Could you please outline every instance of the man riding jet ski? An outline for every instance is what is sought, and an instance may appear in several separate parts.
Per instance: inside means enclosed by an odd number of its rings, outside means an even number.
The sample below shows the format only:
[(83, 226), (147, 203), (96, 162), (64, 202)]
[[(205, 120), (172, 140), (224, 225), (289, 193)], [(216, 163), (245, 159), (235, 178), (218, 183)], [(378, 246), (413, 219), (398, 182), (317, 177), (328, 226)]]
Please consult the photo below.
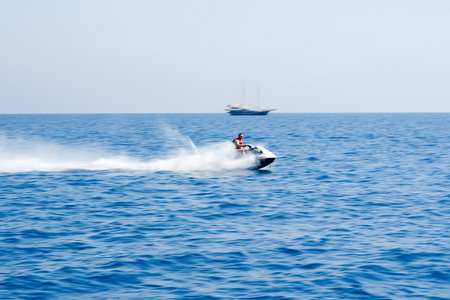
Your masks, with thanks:
[[(273, 153), (266, 149), (260, 146), (253, 146), (249, 144), (243, 144), (243, 134), (239, 133), (238, 137), (234, 138), (233, 142), (239, 154), (244, 155), (253, 155), (255, 158), (255, 165), (256, 169), (262, 168), (270, 164), (274, 161), (276, 157)], [(248, 150), (244, 149), (248, 146)]]

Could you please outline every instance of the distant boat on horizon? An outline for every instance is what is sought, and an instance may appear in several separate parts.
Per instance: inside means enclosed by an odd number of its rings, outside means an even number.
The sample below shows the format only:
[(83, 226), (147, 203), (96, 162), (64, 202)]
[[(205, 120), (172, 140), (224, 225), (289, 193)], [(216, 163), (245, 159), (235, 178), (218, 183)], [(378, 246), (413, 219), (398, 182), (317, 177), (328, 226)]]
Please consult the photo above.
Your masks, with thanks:
[[(277, 110), (275, 109), (260, 109), (260, 87), (258, 82), (257, 87), (257, 107), (250, 107), (246, 106), (243, 104), (234, 104), (228, 105), (226, 109), (224, 110), (226, 111), (231, 115), (267, 115), (270, 111)], [(245, 103), (245, 81), (243, 81), (242, 86), (242, 102)]]
[(270, 111), (277, 110), (275, 109), (264, 109), (248, 107), (241, 104), (231, 104), (230, 106), (229, 104), (225, 110), (226, 111), (231, 115), (267, 115)]

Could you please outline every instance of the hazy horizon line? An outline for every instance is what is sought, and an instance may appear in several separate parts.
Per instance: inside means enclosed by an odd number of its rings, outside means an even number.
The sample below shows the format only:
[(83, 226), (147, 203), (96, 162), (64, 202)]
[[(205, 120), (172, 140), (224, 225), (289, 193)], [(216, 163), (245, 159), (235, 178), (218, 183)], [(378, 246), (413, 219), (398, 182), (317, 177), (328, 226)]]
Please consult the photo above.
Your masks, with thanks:
[[(0, 113), (0, 115), (128, 115), (135, 115), (158, 114), (217, 114), (224, 115), (228, 113), (216, 112), (63, 112), (47, 113), (43, 112), (41, 113)], [(433, 111), (417, 112), (413, 111), (409, 112), (405, 111), (406, 112), (281, 112), (271, 113), (265, 116), (276, 114), (338, 114), (446, 114), (450, 113), (450, 111), (438, 112)], [(245, 115), (244, 117), (257, 117), (259, 116), (248, 115), (250, 116)], [(242, 117), (241, 115), (237, 117)], [(262, 115), (258, 117), (263, 117)]]

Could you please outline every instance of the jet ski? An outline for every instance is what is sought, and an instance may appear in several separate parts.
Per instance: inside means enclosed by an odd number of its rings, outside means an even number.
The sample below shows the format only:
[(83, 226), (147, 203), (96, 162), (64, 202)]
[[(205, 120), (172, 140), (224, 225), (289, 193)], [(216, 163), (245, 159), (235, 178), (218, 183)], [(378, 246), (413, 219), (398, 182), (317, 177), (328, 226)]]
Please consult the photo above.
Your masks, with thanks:
[(254, 155), (255, 159), (255, 168), (258, 169), (263, 168), (275, 161), (276, 156), (270, 151), (260, 146), (256, 146), (248, 145), (248, 150), (246, 150), (246, 153), (250, 155)]

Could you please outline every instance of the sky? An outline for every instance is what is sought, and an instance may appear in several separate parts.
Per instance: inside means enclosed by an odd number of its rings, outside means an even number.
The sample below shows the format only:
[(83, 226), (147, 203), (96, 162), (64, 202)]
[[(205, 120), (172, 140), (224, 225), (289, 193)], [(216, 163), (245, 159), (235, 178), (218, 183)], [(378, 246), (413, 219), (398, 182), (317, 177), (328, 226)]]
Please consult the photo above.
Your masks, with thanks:
[(408, 112), (450, 112), (450, 0), (382, 0), (372, 1), (350, 0), (158, 0), (80, 0), (74, 1), (62, 0), (0, 0), (0, 113), (223, 113), (226, 105), (237, 102), (256, 107), (258, 100), (262, 108), (277, 108), (275, 113)]

